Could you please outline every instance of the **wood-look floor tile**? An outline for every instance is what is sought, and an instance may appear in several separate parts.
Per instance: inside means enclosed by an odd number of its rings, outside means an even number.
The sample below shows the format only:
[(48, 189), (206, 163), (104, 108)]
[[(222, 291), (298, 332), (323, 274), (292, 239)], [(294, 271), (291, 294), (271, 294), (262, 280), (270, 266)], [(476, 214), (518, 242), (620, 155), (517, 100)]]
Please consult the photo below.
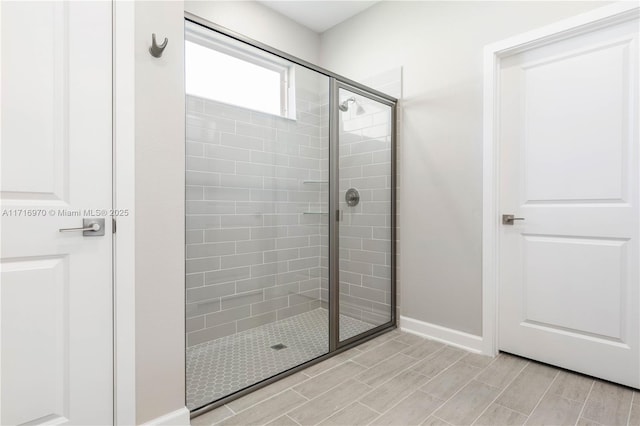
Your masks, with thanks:
[(357, 402), (355, 402), (336, 413), (321, 423), (322, 426), (343, 426), (347, 425), (354, 426), (367, 425), (380, 414)]
[(558, 375), (549, 390), (549, 393), (576, 401), (584, 403), (593, 384), (594, 380), (591, 378), (578, 374), (565, 371), (559, 371)]
[(303, 373), (311, 377), (315, 376), (334, 367), (347, 361), (360, 354), (362, 352), (354, 349), (348, 350), (319, 363), (309, 367), (303, 370)]
[(390, 380), (362, 397), (361, 402), (376, 411), (383, 412), (387, 410), (423, 385), (429, 378), (412, 370), (405, 370)]
[(500, 392), (500, 389), (493, 387), (475, 380), (469, 383), (460, 391), (450, 399), (439, 409), (434, 414), (438, 417), (454, 425), (469, 425), (488, 407)]
[(541, 364), (533, 362), (527, 365), (496, 401), (498, 403), (519, 412), (529, 415), (533, 410), (547, 390), (558, 373), (557, 369)]
[(284, 415), (267, 424), (267, 426), (299, 426), (299, 424), (292, 419), (286, 415)]
[(222, 421), (220, 425), (260, 425), (265, 424), (279, 417), (283, 414), (307, 402), (305, 398), (292, 390), (288, 390), (255, 405), (237, 414)]
[(446, 346), (435, 354), (434, 355), (423, 360), (411, 368), (420, 373), (429, 377), (433, 377), (441, 372), (456, 362), (466, 354), (466, 352), (460, 349), (449, 346)]
[(378, 426), (411, 425), (419, 425), (441, 405), (444, 401), (438, 398), (418, 390), (414, 392), (407, 397), (388, 411), (382, 416), (370, 424)]
[(602, 381), (596, 380), (594, 384), (583, 411), (582, 417), (606, 425), (622, 425), (627, 423), (633, 393), (630, 389), (626, 388)]
[(432, 355), (446, 346), (444, 343), (438, 342), (431, 340), (426, 340), (408, 348), (403, 351), (403, 353), (409, 356), (413, 357), (417, 359), (423, 359)]
[(572, 425), (576, 423), (580, 414), (583, 404), (579, 402), (558, 396), (553, 394), (547, 393), (540, 402), (539, 404), (531, 414), (526, 424), (538, 426), (547, 425), (553, 426), (556, 425)]
[(576, 426), (604, 426), (599, 423), (588, 419), (583, 418), (585, 417), (580, 417), (576, 424)]
[(284, 378), (270, 385), (250, 393), (227, 404), (227, 406), (237, 413), (246, 409), (270, 397), (302, 382), (310, 378), (301, 372)]
[(234, 412), (230, 410), (227, 406), (222, 406), (196, 417), (191, 420), (191, 426), (210, 426), (214, 424), (218, 423), (225, 419), (234, 415)]
[(423, 426), (450, 426), (451, 424), (435, 416), (430, 416), (420, 425)]
[(421, 343), (426, 341), (426, 339), (417, 335), (405, 332), (401, 332), (400, 336), (398, 336), (395, 340), (400, 342), (411, 346), (417, 344)]
[(366, 342), (357, 346), (358, 349), (365, 352), (388, 341), (395, 339), (400, 336), (401, 332), (397, 330), (393, 330)]
[(396, 354), (409, 347), (408, 345), (398, 342), (394, 340), (390, 340), (353, 358), (353, 361), (365, 366), (370, 367)]
[(491, 386), (492, 386), (502, 389), (514, 379), (527, 364), (528, 361), (512, 355), (501, 353), (476, 379)]
[(512, 410), (499, 404), (493, 403), (487, 409), (474, 423), (474, 425), (483, 426), (494, 426), (498, 425), (503, 426), (519, 426), (524, 424), (527, 419), (527, 416)]
[(309, 399), (314, 398), (319, 395), (347, 380), (354, 377), (367, 369), (363, 366), (350, 361), (348, 361), (324, 372), (292, 388)]
[(437, 397), (443, 400), (447, 400), (457, 392), (461, 388), (474, 378), (481, 371), (481, 368), (475, 367), (462, 361), (458, 361), (432, 379), (423, 386), (420, 390)]
[(372, 389), (370, 387), (354, 379), (350, 379), (340, 385), (307, 402), (288, 413), (291, 418), (303, 426), (317, 424), (353, 402), (359, 397)]
[(469, 353), (463, 357), (461, 361), (479, 368), (485, 368), (493, 362), (495, 358), (489, 356), (473, 353)]
[(356, 376), (356, 379), (370, 386), (375, 387), (380, 385), (393, 377), (403, 370), (418, 362), (416, 359), (407, 356), (403, 354), (399, 353), (386, 360), (381, 362), (374, 367), (370, 368)]

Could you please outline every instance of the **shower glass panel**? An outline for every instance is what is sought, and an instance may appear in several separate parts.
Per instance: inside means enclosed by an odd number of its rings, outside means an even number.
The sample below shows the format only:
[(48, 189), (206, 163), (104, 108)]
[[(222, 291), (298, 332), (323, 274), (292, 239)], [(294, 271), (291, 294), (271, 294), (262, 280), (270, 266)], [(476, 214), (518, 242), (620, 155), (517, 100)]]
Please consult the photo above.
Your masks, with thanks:
[(192, 411), (327, 353), (329, 349), (327, 300), (328, 254), (329, 77), (188, 21), (186, 27), (186, 223), (187, 406)]
[(392, 319), (392, 225), (392, 106), (361, 90), (339, 87), (337, 96), (338, 110), (338, 208), (340, 212), (338, 220), (339, 272), (339, 307), (340, 317), (339, 340), (343, 342), (372, 329), (389, 323)]

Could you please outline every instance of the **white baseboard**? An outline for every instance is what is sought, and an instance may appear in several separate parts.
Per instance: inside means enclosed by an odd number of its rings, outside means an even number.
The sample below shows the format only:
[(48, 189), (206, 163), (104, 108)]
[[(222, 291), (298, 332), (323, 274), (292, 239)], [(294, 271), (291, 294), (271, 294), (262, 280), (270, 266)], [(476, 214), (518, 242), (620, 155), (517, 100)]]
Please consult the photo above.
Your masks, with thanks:
[(403, 316), (400, 316), (400, 330), (433, 340), (439, 341), (474, 353), (483, 353), (483, 341), (482, 337), (470, 334), (452, 329), (429, 323)]
[(152, 420), (143, 424), (143, 425), (156, 426), (190, 426), (190, 411), (185, 407), (159, 417)]

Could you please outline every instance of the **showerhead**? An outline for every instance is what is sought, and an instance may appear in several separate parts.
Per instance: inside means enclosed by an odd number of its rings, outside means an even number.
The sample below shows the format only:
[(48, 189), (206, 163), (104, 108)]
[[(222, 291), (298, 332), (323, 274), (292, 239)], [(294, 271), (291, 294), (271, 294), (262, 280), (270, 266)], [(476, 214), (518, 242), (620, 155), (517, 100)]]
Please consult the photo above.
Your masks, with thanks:
[(348, 111), (351, 103), (357, 104), (356, 115), (360, 115), (364, 113), (365, 111), (360, 104), (356, 101), (355, 97), (350, 97), (338, 105), (339, 109), (344, 112)]
[(344, 112), (348, 111), (350, 102), (351, 103), (355, 103), (356, 101), (355, 97), (351, 97), (339, 104), (339, 109)]

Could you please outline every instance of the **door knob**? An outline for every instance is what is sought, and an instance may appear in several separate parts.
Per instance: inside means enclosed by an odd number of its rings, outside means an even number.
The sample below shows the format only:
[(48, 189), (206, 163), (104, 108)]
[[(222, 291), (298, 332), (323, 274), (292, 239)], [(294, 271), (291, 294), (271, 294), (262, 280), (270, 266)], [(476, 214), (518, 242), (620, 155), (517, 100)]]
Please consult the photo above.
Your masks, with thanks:
[(515, 215), (511, 214), (503, 214), (502, 217), (502, 224), (505, 225), (513, 225), (516, 220), (525, 220), (525, 218), (518, 218), (513, 216)]
[(89, 218), (91, 219), (83, 218), (83, 227), (73, 228), (63, 228), (59, 229), (59, 232), (77, 232), (82, 231), (84, 236), (104, 236), (105, 234), (104, 225), (105, 227), (105, 222), (104, 218)]

